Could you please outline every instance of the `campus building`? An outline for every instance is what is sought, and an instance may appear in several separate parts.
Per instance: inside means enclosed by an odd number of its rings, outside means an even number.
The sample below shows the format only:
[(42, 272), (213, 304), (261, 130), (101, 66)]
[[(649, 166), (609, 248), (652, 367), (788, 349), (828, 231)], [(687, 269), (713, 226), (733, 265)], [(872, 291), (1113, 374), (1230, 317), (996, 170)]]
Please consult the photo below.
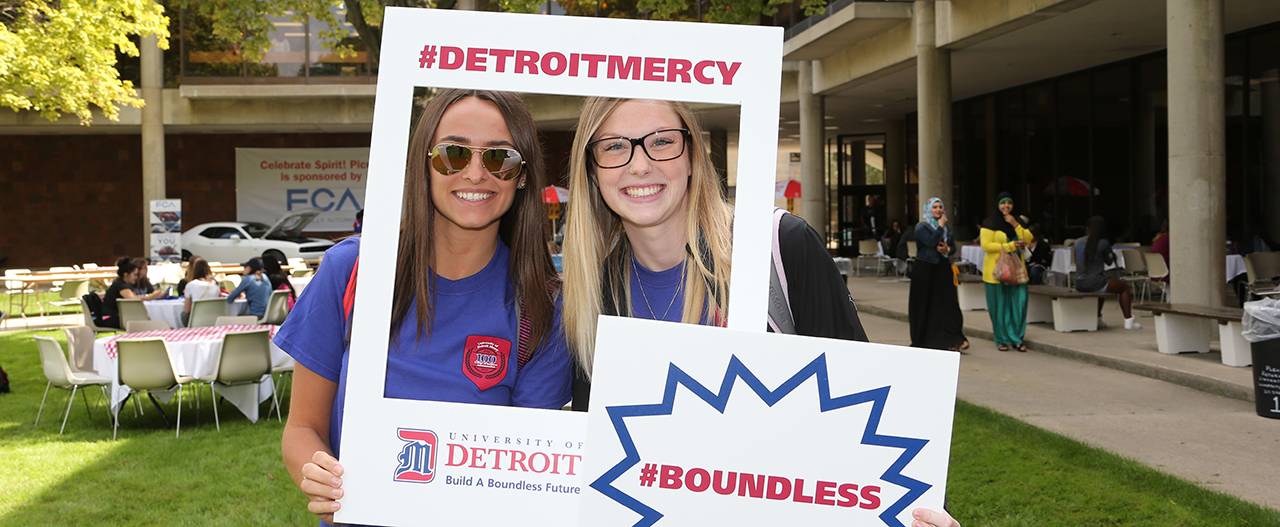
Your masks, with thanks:
[[(1280, 239), (1280, 2), (1268, 0), (921, 0), (834, 2), (827, 13), (787, 29), (784, 59), (798, 65), (798, 104), (784, 108), (783, 136), (799, 136), (804, 186), (830, 185), (830, 196), (806, 196), (804, 213), (813, 224), (827, 224), (839, 251), (848, 253), (869, 230), (869, 219), (915, 221), (921, 200), (937, 195), (949, 204), (958, 239), (976, 239), (978, 224), (993, 211), (998, 192), (1012, 192), (1019, 210), (1055, 242), (1080, 236), (1090, 215), (1105, 216), (1114, 239), (1147, 243), (1165, 219), (1171, 226), (1172, 301), (1212, 305), (1223, 302), (1225, 252), (1253, 250)], [(883, 173), (867, 168), (872, 157), (883, 164)]]

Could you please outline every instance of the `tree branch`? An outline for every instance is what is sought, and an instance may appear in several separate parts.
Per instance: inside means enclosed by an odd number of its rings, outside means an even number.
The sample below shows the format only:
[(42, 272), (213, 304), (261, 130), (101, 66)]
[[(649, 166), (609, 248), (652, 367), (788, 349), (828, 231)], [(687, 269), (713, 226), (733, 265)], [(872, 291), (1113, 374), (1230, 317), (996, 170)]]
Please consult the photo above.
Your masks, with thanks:
[(381, 36), (380, 29), (366, 23), (360, 0), (344, 0), (347, 10), (347, 20), (356, 30), (366, 48), (370, 61), (370, 66), (376, 70), (379, 61), (379, 56)]

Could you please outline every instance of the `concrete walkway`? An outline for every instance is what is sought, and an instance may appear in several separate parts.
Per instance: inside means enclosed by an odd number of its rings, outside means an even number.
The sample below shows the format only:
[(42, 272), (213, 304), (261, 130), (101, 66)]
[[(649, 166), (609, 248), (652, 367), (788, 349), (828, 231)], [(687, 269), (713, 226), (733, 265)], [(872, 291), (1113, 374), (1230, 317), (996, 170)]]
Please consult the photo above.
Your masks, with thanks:
[[(1280, 509), (1280, 494), (1277, 490), (1275, 452), (1280, 452), (1280, 421), (1258, 417), (1254, 412), (1248, 369), (1223, 367), (1214, 356), (1166, 356), (1156, 353), (1151, 319), (1144, 319), (1145, 329), (1134, 332), (1120, 331), (1118, 307), (1111, 303), (1107, 309), (1109, 328), (1097, 333), (1058, 334), (1050, 328), (1029, 327), (1029, 353), (998, 352), (993, 342), (977, 336), (984, 331), (990, 337), (990, 324), (985, 311), (964, 313), (972, 348), (961, 360), (959, 398), (992, 409), (1031, 424), (1142, 463), (1213, 490), (1222, 492), (1271, 508)], [(850, 282), (869, 336), (877, 342), (905, 345), (910, 341), (905, 315), (908, 284), (853, 277)], [(1205, 387), (1243, 386), (1249, 385), (1249, 401), (1213, 393)], [(1176, 380), (1199, 379), (1210, 384), (1194, 388), (1156, 378), (1157, 373), (1167, 368), (1186, 375), (1172, 375)], [(1138, 373), (1109, 366), (1127, 362), (1145, 363)], [(1056, 348), (1051, 354), (1041, 351), (1045, 342)]]

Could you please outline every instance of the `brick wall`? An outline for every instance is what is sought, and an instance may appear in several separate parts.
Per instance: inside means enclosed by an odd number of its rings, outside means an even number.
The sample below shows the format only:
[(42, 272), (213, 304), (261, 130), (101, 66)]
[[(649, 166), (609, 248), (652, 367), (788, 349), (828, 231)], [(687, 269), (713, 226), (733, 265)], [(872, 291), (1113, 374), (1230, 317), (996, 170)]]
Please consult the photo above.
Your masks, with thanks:
[[(7, 257), (1, 268), (35, 268), (91, 262), (106, 264), (123, 255), (142, 255), (143, 209), (141, 182), (141, 144), (139, 135), (54, 135), (0, 136), (3, 154), (0, 160), (0, 257)], [(183, 226), (235, 219), (235, 147), (348, 147), (369, 145), (369, 134), (169, 134), (166, 138), (166, 196), (183, 200)]]
[[(0, 268), (36, 268), (92, 262), (107, 264), (124, 255), (142, 256), (141, 144), (139, 135), (0, 135), (0, 241), (0, 258), (8, 257)], [(235, 147), (278, 148), (368, 146), (369, 133), (344, 134), (169, 134), (166, 138), (166, 197), (183, 200), (183, 223), (186, 228), (205, 222), (235, 220)], [(570, 132), (550, 132), (542, 136), (549, 176), (553, 179), (564, 173), (572, 137)]]

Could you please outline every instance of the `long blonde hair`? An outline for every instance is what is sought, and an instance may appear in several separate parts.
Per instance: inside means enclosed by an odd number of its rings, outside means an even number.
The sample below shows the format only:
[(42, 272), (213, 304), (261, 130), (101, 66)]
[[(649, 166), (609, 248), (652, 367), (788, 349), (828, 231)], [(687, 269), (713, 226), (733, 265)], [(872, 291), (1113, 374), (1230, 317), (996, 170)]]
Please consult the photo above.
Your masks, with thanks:
[[(589, 379), (593, 362), (597, 318), (605, 310), (605, 289), (610, 292), (612, 313), (629, 317), (631, 303), (629, 286), (631, 250), (619, 216), (606, 205), (596, 183), (596, 168), (587, 155), (587, 145), (603, 123), (624, 99), (591, 97), (584, 102), (571, 152), (569, 172), (570, 197), (567, 210), (564, 243), (564, 291), (563, 324), (569, 344), (573, 347), (579, 368)], [(685, 149), (690, 158), (691, 175), (685, 200), (687, 206), (685, 271), (682, 322), (698, 324), (704, 319), (718, 325), (725, 321), (729, 289), (732, 213), (723, 196), (719, 176), (710, 158), (700, 125), (690, 110), (680, 102), (668, 102), (690, 133), (690, 145)]]

